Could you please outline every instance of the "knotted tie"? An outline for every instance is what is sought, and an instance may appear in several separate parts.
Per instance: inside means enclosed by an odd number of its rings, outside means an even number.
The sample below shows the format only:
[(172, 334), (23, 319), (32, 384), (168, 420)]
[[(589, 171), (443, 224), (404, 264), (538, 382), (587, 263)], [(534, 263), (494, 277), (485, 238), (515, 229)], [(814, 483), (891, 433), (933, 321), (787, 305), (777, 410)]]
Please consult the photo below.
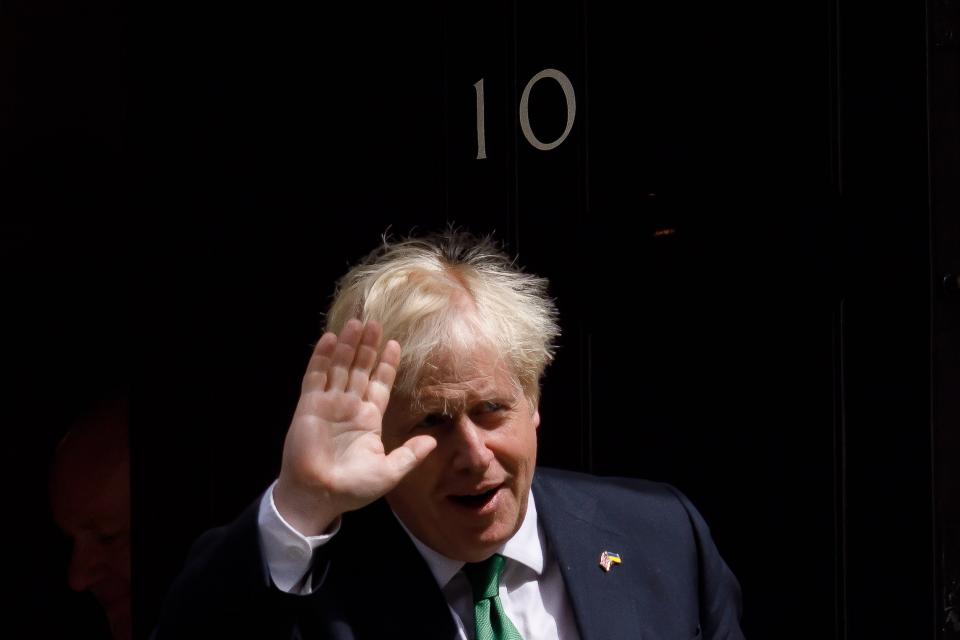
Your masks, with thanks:
[(499, 596), (499, 583), (506, 559), (498, 553), (482, 562), (466, 564), (463, 569), (472, 587), (475, 605), (475, 618), (476, 640), (524, 640), (504, 611)]

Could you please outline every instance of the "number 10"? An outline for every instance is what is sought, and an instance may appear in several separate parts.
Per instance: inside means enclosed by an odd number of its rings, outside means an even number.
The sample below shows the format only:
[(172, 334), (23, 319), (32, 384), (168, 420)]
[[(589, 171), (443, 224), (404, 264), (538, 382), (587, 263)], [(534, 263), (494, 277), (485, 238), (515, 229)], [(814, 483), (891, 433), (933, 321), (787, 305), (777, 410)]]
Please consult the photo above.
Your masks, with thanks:
[[(576, 112), (576, 101), (574, 88), (568, 77), (559, 70), (547, 68), (541, 71), (532, 77), (525, 87), (522, 94), (519, 107), (520, 124), (522, 132), (527, 141), (535, 148), (544, 151), (552, 150), (561, 144), (568, 136), (574, 123)], [(552, 78), (561, 86), (565, 97), (567, 116), (565, 130), (556, 140), (546, 143), (539, 140), (534, 134), (531, 128), (528, 108), (531, 89), (537, 82), (545, 78)], [(477, 150), (476, 159), (486, 159), (485, 139), (483, 78), (474, 85), (476, 96)]]

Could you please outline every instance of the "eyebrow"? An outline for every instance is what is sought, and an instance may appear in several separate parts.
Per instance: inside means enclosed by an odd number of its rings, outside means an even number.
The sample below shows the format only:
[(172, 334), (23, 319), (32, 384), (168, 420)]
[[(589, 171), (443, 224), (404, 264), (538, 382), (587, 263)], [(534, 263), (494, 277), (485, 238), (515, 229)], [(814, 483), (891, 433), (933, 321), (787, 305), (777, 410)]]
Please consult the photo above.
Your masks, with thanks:
[(452, 415), (466, 410), (472, 406), (484, 402), (493, 401), (504, 404), (511, 403), (514, 395), (493, 385), (483, 387), (480, 393), (471, 391), (437, 395), (417, 393), (412, 404), (414, 409), (430, 414)]
[(452, 398), (448, 397), (424, 396), (418, 394), (413, 406), (420, 411), (429, 414), (452, 415), (464, 409), (468, 403), (466, 398), (462, 395)]

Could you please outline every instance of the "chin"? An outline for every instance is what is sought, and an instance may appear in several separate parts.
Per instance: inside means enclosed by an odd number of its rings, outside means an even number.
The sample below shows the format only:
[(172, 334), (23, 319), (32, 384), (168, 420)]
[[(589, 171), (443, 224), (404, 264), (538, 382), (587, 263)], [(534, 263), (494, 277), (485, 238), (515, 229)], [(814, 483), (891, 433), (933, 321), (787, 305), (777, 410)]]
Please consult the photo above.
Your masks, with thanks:
[(455, 557), (451, 554), (451, 558), (468, 562), (478, 562), (486, 559), (504, 545), (518, 530), (522, 519), (514, 515), (510, 519), (510, 523), (499, 521), (480, 531), (462, 532), (454, 537), (448, 539), (458, 541), (453, 547), (457, 553)]
[(440, 552), (452, 559), (465, 562), (479, 562), (484, 560), (494, 553), (509, 537), (503, 538), (499, 537), (495, 538), (486, 537), (480, 538), (460, 537), (455, 544), (449, 546), (446, 550)]

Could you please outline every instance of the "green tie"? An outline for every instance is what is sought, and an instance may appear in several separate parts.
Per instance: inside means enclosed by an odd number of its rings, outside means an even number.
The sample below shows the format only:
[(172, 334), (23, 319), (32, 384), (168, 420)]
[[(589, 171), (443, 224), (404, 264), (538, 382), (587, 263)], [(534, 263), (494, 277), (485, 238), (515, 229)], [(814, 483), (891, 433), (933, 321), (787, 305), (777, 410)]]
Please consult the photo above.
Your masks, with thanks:
[(499, 583), (506, 559), (498, 553), (482, 562), (465, 564), (463, 570), (471, 584), (475, 603), (475, 618), (476, 640), (524, 640), (504, 611), (499, 596)]

